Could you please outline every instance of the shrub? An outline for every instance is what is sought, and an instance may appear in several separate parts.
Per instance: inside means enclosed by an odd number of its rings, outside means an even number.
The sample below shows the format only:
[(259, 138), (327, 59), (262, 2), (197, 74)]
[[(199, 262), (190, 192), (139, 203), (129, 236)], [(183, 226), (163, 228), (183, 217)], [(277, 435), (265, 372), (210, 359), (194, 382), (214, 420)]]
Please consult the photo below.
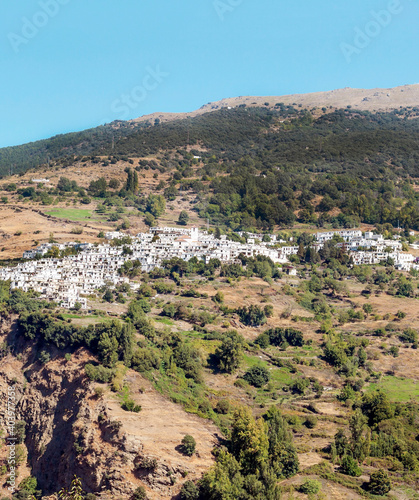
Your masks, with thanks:
[(317, 425), (318, 421), (318, 419), (314, 416), (307, 416), (304, 423), (307, 428), (312, 429)]
[(141, 468), (148, 470), (154, 470), (157, 468), (158, 464), (158, 462), (156, 458), (154, 458), (146, 457), (142, 459), (141, 464)]
[(267, 320), (264, 310), (257, 305), (251, 305), (247, 307), (245, 306), (238, 309), (236, 311), (239, 316), (242, 323), (248, 326), (252, 326), (256, 327), (264, 324)]
[(308, 495), (315, 494), (319, 493), (321, 486), (320, 482), (316, 480), (310, 480), (310, 479), (306, 481), (298, 488), (300, 492)]
[(290, 385), (290, 389), (294, 394), (298, 394), (303, 395), (310, 384), (310, 380), (307, 378), (301, 377), (303, 378), (300, 378)]
[(264, 386), (269, 380), (270, 376), (269, 372), (266, 367), (262, 366), (254, 366), (245, 373), (243, 377), (247, 382), (254, 386), (259, 388)]
[(362, 473), (362, 471), (357, 462), (353, 457), (346, 455), (342, 458), (341, 466), (340, 468), (342, 473), (353, 477), (359, 477)]
[(130, 399), (126, 401), (125, 401), (121, 404), (121, 408), (125, 410), (126, 411), (132, 412), (136, 412), (136, 413), (140, 412), (142, 408), (140, 405), (136, 405), (134, 401)]
[(105, 391), (103, 387), (95, 387), (94, 391), (95, 395), (98, 399), (101, 399), (103, 396)]
[(147, 496), (145, 488), (141, 486), (139, 486), (134, 492), (132, 496), (132, 499), (135, 500), (147, 500)]
[(371, 474), (369, 483), (368, 484), (368, 488), (371, 493), (375, 495), (381, 495), (381, 496), (386, 494), (390, 491), (391, 487), (391, 482), (389, 477), (386, 471), (381, 469)]
[(91, 380), (96, 381), (100, 383), (105, 383), (110, 382), (114, 375), (114, 369), (107, 368), (102, 365), (95, 366), (91, 363), (85, 364), (85, 370), (86, 374)]
[(183, 453), (188, 456), (192, 456), (195, 452), (196, 446), (196, 442), (194, 438), (190, 435), (185, 435), (182, 440), (181, 442), (182, 448)]
[(197, 486), (191, 481), (186, 481), (182, 487), (182, 488), (180, 492), (180, 499), (183, 500), (197, 500), (199, 497), (199, 490)]
[(50, 360), (50, 355), (47, 351), (43, 350), (38, 354), (38, 360), (43, 364), (45, 364), (49, 362)]
[(230, 404), (229, 400), (225, 399), (218, 401), (216, 407), (215, 406), (215, 411), (220, 414), (226, 414), (229, 412), (230, 408)]
[(19, 485), (19, 490), (23, 490), (29, 494), (30, 495), (35, 495), (36, 492), (37, 494), (37, 480), (35, 477), (29, 476), (21, 481)]

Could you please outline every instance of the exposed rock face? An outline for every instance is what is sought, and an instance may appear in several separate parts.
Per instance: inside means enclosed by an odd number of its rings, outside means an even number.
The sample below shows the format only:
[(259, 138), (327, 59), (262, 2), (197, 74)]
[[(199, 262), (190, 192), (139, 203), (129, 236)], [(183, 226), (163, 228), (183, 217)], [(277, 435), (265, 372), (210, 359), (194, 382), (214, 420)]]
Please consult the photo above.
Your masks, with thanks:
[(45, 494), (53, 493), (62, 486), (69, 484), (74, 474), (83, 475), (84, 482), (87, 490), (95, 490), (99, 486), (97, 477), (86, 470), (81, 470), (81, 465), (78, 454), (82, 446), (81, 441), (88, 437), (89, 430), (95, 418), (95, 408), (90, 407), (86, 398), (88, 393), (88, 382), (79, 364), (85, 356), (80, 353), (75, 362), (53, 361), (39, 370), (38, 364), (26, 372), (28, 383), (25, 393), (20, 403), (21, 416), (27, 423), (27, 434), (26, 445), (28, 449), (28, 459), (34, 476), (38, 478), (39, 483)]
[[(129, 386), (134, 400), (144, 408), (139, 414), (122, 411), (116, 394), (107, 391), (103, 397), (95, 396), (93, 383), (85, 376), (84, 365), (93, 359), (87, 351), (80, 349), (67, 362), (59, 355), (43, 366), (38, 361), (32, 364), (18, 359), (10, 354), (0, 361), (0, 391), (3, 395), (14, 379), (18, 395), (17, 418), (26, 421), (26, 440), (28, 468), (24, 474), (20, 471), (19, 481), (30, 474), (36, 477), (44, 495), (51, 495), (63, 487), (68, 487), (75, 474), (81, 478), (84, 490), (106, 498), (129, 498), (137, 486), (144, 485), (150, 500), (173, 498), (179, 491), (184, 481), (197, 478), (214, 463), (211, 450), (218, 440), (217, 429), (209, 422), (184, 412), (180, 407), (166, 400), (153, 389), (151, 385), (137, 373), (128, 370), (126, 382)], [(196, 457), (184, 457), (178, 450), (181, 438), (188, 433), (193, 434), (198, 444)], [(29, 349), (26, 353), (30, 359), (33, 355)]]

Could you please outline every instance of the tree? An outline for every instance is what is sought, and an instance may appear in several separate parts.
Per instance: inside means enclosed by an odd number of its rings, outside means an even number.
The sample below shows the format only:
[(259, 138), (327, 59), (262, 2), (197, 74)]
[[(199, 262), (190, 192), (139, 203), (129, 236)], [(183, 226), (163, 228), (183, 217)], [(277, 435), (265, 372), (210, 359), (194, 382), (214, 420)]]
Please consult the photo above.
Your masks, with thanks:
[(242, 323), (248, 326), (254, 326), (256, 327), (265, 324), (267, 320), (265, 313), (263, 309), (257, 305), (251, 305), (247, 307), (244, 306), (235, 310), (239, 316)]
[(359, 477), (362, 473), (362, 471), (357, 462), (354, 458), (348, 455), (344, 455), (342, 459), (340, 469), (342, 473), (353, 477)]
[(180, 492), (180, 499), (183, 500), (198, 500), (199, 496), (199, 490), (197, 486), (191, 481), (186, 481), (182, 487), (181, 491)]
[(166, 203), (164, 197), (160, 195), (154, 195), (150, 194), (147, 199), (146, 204), (146, 208), (147, 212), (148, 212), (156, 218), (160, 217), (164, 212), (166, 208)]
[(228, 373), (232, 373), (238, 369), (243, 358), (244, 344), (244, 338), (234, 330), (227, 332), (221, 344), (217, 349), (215, 355), (219, 369)]
[(98, 349), (99, 357), (105, 366), (109, 367), (114, 366), (118, 358), (118, 341), (113, 335), (111, 338), (105, 330), (101, 335), (100, 339), (98, 343)]
[(68, 178), (61, 176), (57, 184), (57, 189), (60, 191), (65, 192), (69, 192), (73, 191), (77, 189), (77, 184), (75, 181), (71, 181)]
[(268, 382), (270, 378), (270, 374), (266, 367), (262, 366), (253, 366), (244, 374), (243, 378), (252, 385), (259, 388), (264, 386)]
[(145, 224), (150, 227), (154, 227), (156, 223), (155, 217), (150, 213), (148, 213), (145, 215), (144, 222)]
[(304, 261), (306, 252), (305, 251), (304, 245), (302, 241), (301, 243), (300, 241), (298, 249), (297, 256), (298, 257), (300, 262)]
[(108, 184), (109, 188), (114, 189), (118, 189), (120, 185), (119, 179), (113, 178), (109, 180)]
[(69, 489), (64, 488), (60, 490), (58, 495), (61, 500), (83, 500), (84, 494), (82, 487), (81, 479), (75, 475), (72, 481)]
[(293, 444), (293, 438), (288, 426), (279, 409), (272, 406), (264, 416), (266, 422), (268, 427), (269, 453), (270, 462), (272, 469), (278, 478), (287, 478), (296, 474), (299, 469), (299, 462), (297, 453)]
[(233, 500), (243, 498), (244, 488), (244, 479), (241, 473), (241, 468), (237, 459), (229, 452), (221, 450), (217, 458), (216, 464), (205, 473), (201, 481), (201, 489), (203, 494), (203, 498), (210, 500)]
[(178, 223), (181, 225), (187, 225), (187, 224), (189, 221), (189, 215), (187, 211), (183, 210), (182, 210), (180, 214), (178, 219)]
[(262, 465), (267, 463), (268, 459), (268, 451), (269, 443), (267, 433), (267, 423), (261, 418), (257, 420), (253, 417), (250, 408), (246, 407), (239, 407), (234, 413), (231, 434), (231, 449), (235, 457), (239, 462), (243, 469), (247, 473), (255, 473)]
[(373, 494), (382, 496), (387, 494), (391, 489), (391, 481), (389, 477), (387, 472), (380, 468), (379, 470), (371, 474), (370, 479), (368, 486), (369, 491)]
[(364, 394), (362, 400), (361, 409), (364, 415), (368, 418), (368, 422), (370, 426), (372, 426), (379, 423), (383, 420), (390, 419), (393, 415), (393, 411), (387, 394), (380, 390), (373, 392)]
[(111, 290), (109, 289), (107, 289), (104, 294), (103, 296), (103, 300), (110, 303), (114, 301), (114, 296)]
[(188, 456), (192, 456), (195, 452), (196, 446), (196, 442), (194, 438), (190, 435), (185, 435), (182, 440), (181, 442), (183, 453)]
[(357, 410), (351, 417), (349, 423), (349, 427), (351, 434), (350, 444), (352, 456), (357, 460), (361, 462), (369, 455), (370, 449), (370, 433), (369, 429), (367, 425), (367, 417), (363, 415), (361, 411)]
[(97, 197), (102, 197), (102, 198), (106, 196), (107, 188), (107, 183), (105, 178), (103, 177), (102, 177), (95, 181), (91, 181), (88, 189), (92, 196)]

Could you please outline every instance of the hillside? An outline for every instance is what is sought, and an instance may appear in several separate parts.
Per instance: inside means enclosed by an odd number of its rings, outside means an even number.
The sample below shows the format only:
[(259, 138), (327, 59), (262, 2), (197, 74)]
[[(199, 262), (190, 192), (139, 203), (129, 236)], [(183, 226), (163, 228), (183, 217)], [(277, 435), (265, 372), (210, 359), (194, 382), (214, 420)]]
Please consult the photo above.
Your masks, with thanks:
[[(210, 104), (189, 117), (154, 115), (132, 122), (121, 122), (0, 152), (0, 167), (5, 175), (0, 184), (0, 270), (27, 262), (27, 277), (37, 280), (38, 293), (0, 281), (0, 395), (4, 401), (11, 386), (17, 401), (16, 491), (12, 500), (47, 498), (70, 485), (75, 475), (81, 480), (84, 500), (213, 500), (378, 499), (415, 500), (419, 482), (419, 371), (418, 367), (419, 297), (418, 245), (419, 219), (419, 112), (418, 85), (383, 91), (347, 90), (313, 95), (276, 98), (242, 98)], [(89, 252), (98, 254), (85, 280), (93, 279), (116, 262), (118, 268), (94, 289), (68, 308), (46, 295), (52, 280), (44, 268), (35, 279), (34, 264), (57, 269), (66, 261), (73, 279), (86, 275), (73, 262), (93, 262)], [(338, 233), (320, 246), (314, 233), (352, 228), (375, 232), (371, 252), (382, 254), (379, 260), (357, 265), (347, 243)], [(134, 254), (134, 235), (162, 226), (185, 230), (197, 225), (208, 240), (204, 250), (220, 251), (220, 258), (197, 259), (197, 242), (180, 233), (167, 244), (159, 231), (144, 238), (145, 254)], [(0, 450), (0, 496), (10, 497), (6, 482), (11, 472), (6, 445)], [(166, 255), (156, 268), (148, 262), (152, 245)], [(242, 244), (247, 251), (229, 258), (224, 245)], [(23, 251), (38, 249), (47, 243), (46, 254), (22, 259)], [(6, 444), (6, 413), (2, 406), (0, 442)], [(59, 246), (66, 242), (94, 243), (85, 254), (76, 246)], [(410, 267), (399, 266), (396, 257), (410, 257)], [(118, 237), (106, 244), (107, 231), (120, 231)], [(273, 258), (280, 251), (291, 251), (285, 260)], [(262, 254), (244, 254), (260, 244)], [(10, 161), (16, 162), (13, 175), (7, 176)], [(60, 278), (58, 294), (64, 293), (65, 279)], [(185, 261), (178, 257), (178, 249), (184, 248)]]
[[(419, 85), (408, 85), (391, 89), (376, 89), (368, 90), (348, 88), (326, 92), (273, 97), (240, 97), (227, 99), (202, 106), (199, 110), (189, 113), (156, 113), (126, 122), (120, 121), (80, 132), (59, 135), (52, 138), (19, 146), (0, 148), (0, 176), (22, 172), (30, 168), (35, 168), (43, 164), (51, 165), (56, 159), (71, 158), (80, 155), (100, 154), (106, 151), (113, 151), (113, 144), (119, 140), (123, 141), (134, 134), (140, 144), (148, 140), (147, 134), (138, 136), (138, 131), (169, 122), (176, 122), (175, 126), (168, 129), (162, 127), (159, 131), (163, 139), (169, 132), (172, 137), (171, 146), (179, 147), (189, 144), (197, 144), (201, 137), (187, 135), (203, 120), (195, 120), (205, 115), (204, 121), (211, 123), (210, 113), (228, 109), (255, 108), (278, 111), (279, 104), (311, 110), (314, 117), (318, 117), (323, 107), (330, 111), (350, 107), (354, 110), (385, 113), (402, 108), (414, 108), (419, 105)], [(134, 154), (129, 150), (126, 154)], [(176, 132), (173, 137), (173, 128)]]

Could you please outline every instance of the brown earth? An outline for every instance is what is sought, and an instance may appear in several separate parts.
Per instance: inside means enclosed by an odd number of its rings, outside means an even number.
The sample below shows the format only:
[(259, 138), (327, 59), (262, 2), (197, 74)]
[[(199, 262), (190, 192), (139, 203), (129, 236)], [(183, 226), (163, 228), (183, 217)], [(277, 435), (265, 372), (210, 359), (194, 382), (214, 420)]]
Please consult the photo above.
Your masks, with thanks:
[(373, 111), (386, 111), (401, 107), (415, 106), (419, 105), (419, 83), (386, 89), (359, 89), (347, 88), (321, 92), (280, 96), (245, 96), (229, 98), (207, 104), (195, 111), (184, 113), (155, 113), (137, 118), (132, 122), (153, 121), (157, 118), (162, 122), (188, 118), (229, 107), (233, 108), (244, 104), (250, 107), (265, 107), (267, 102), (269, 107), (274, 107), (276, 103), (283, 103), (287, 105), (301, 105), (305, 108), (320, 108), (324, 107), (338, 109), (350, 106), (355, 109)]

